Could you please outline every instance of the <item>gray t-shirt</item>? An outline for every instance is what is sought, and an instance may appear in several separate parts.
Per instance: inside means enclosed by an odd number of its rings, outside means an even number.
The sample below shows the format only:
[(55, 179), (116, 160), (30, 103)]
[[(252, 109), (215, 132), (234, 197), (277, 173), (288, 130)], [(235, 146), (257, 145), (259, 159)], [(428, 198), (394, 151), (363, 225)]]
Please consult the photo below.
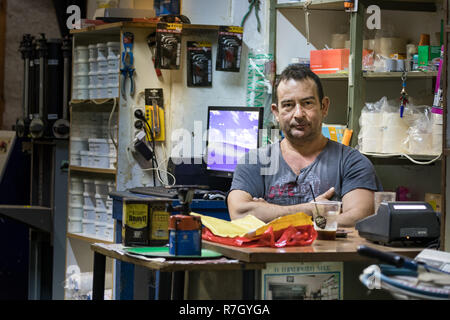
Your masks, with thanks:
[(280, 205), (290, 205), (309, 202), (313, 199), (310, 188), (310, 184), (316, 197), (325, 192), (331, 187), (335, 187), (335, 194), (331, 200), (341, 201), (343, 196), (354, 189), (361, 188), (376, 191), (382, 191), (382, 187), (377, 177), (372, 163), (357, 150), (328, 139), (327, 145), (312, 163), (301, 170), (298, 177), (292, 170), (283, 158), (280, 148), (280, 143), (278, 142), (256, 150), (252, 150), (241, 159), (235, 170), (230, 191), (235, 189), (246, 191), (254, 197), (263, 198), (268, 202)]

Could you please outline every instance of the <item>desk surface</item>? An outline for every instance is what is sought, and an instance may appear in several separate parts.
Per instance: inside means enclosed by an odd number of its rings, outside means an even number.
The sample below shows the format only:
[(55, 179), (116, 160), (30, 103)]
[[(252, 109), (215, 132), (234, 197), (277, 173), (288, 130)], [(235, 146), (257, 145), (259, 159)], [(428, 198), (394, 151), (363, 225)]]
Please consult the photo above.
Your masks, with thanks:
[(210, 271), (219, 270), (246, 270), (265, 269), (265, 263), (246, 263), (236, 260), (230, 259), (223, 257), (217, 259), (181, 260), (170, 260), (160, 261), (160, 259), (154, 259), (151, 261), (137, 258), (127, 255), (123, 255), (117, 252), (113, 249), (108, 249), (107, 245), (94, 243), (92, 244), (90, 249), (107, 257), (134, 264), (139, 265), (152, 270), (158, 270), (163, 272), (186, 271), (195, 271), (206, 270)]
[(208, 241), (203, 241), (202, 246), (207, 249), (210, 249), (223, 254), (224, 256), (246, 262), (258, 263), (273, 262), (318, 262), (325, 261), (329, 262), (334, 261), (357, 261), (368, 260), (369, 258), (362, 256), (357, 253), (357, 247), (360, 245), (366, 245), (382, 251), (390, 252), (413, 258), (425, 248), (407, 247), (389, 247), (372, 243), (360, 237), (355, 229), (351, 228), (347, 230), (352, 231), (346, 238), (338, 238), (334, 241), (328, 240), (315, 240), (311, 246), (296, 247), (274, 248), (261, 247), (251, 248), (243, 248), (224, 245)]

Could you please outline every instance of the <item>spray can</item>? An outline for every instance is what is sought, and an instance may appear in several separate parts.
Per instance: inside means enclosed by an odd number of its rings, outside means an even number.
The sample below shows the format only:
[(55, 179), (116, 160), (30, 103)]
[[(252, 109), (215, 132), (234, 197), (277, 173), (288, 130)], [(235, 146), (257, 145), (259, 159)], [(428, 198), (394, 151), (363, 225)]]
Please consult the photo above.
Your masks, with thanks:
[(172, 255), (183, 255), (201, 256), (201, 226), (202, 226), (200, 217), (187, 215), (173, 215), (170, 217), (169, 228), (169, 253)]

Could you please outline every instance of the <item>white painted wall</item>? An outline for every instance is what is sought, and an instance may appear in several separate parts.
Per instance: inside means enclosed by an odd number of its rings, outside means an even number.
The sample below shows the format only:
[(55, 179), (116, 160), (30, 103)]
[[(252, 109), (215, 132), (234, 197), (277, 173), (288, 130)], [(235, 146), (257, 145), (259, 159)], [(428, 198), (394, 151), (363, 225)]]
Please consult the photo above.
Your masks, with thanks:
[[(133, 127), (134, 119), (133, 113), (136, 108), (144, 108), (144, 100), (138, 94), (146, 88), (163, 88), (164, 92), (166, 128), (166, 142), (157, 142), (157, 156), (163, 170), (172, 149), (177, 146), (177, 142), (171, 139), (172, 133), (179, 129), (184, 130), (189, 136), (191, 146), (188, 154), (181, 154), (185, 156), (190, 155), (200, 157), (204, 155), (205, 147), (204, 133), (206, 129), (207, 115), (207, 107), (212, 105), (235, 106), (244, 106), (246, 99), (247, 57), (250, 50), (262, 52), (267, 52), (268, 44), (268, 30), (266, 2), (263, 1), (259, 12), (261, 24), (261, 32), (256, 31), (256, 18), (253, 10), (245, 24), (241, 60), (240, 73), (231, 72), (215, 71), (218, 38), (216, 32), (204, 32), (184, 34), (182, 38), (181, 65), (180, 70), (163, 70), (163, 82), (157, 79), (151, 62), (148, 48), (145, 39), (151, 30), (139, 28), (128, 30), (135, 34), (135, 45), (134, 50), (136, 74), (136, 94), (134, 98), (128, 97), (126, 101), (121, 98), (119, 110), (119, 134), (118, 191), (138, 186), (153, 184), (153, 171), (143, 171), (131, 155), (127, 153), (127, 149), (134, 137), (135, 131)], [(211, 1), (201, 0), (183, 0), (182, 5), (182, 13), (188, 16), (193, 24), (234, 25), (240, 25), (242, 18), (248, 10), (248, 2), (239, 0), (230, 0), (226, 1), (216, 0)], [(202, 40), (211, 42), (213, 46), (212, 62), (213, 68), (213, 84), (211, 88), (188, 88), (186, 82), (186, 43), (190, 40)]]

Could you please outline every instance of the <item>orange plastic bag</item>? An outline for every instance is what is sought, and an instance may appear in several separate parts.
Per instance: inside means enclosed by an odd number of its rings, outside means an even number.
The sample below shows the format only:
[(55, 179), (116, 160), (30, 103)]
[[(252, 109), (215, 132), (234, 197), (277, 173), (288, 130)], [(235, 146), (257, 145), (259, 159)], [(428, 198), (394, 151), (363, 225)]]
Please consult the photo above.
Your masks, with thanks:
[(278, 248), (290, 246), (307, 246), (312, 244), (317, 237), (317, 233), (313, 226), (314, 225), (304, 225), (295, 227), (291, 226), (274, 232), (272, 226), (269, 226), (267, 230), (261, 235), (251, 238), (238, 236), (233, 238), (229, 237), (223, 237), (215, 235), (206, 227), (203, 228), (202, 233), (202, 239), (227, 245), (243, 247), (269, 247)]

